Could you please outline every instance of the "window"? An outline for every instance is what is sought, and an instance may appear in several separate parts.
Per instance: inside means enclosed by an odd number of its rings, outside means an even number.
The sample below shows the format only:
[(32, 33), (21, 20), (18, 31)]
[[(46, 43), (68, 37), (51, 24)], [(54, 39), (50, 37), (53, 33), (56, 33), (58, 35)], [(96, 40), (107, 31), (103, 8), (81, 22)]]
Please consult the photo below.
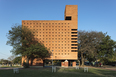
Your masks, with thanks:
[(71, 20), (71, 16), (68, 16), (64, 19), (67, 20)]

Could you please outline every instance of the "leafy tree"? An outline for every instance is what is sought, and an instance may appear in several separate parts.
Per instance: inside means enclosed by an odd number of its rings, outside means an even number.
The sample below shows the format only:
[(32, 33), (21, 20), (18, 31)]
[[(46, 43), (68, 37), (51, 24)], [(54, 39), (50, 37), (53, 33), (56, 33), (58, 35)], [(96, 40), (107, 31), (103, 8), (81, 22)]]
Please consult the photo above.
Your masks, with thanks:
[(19, 57), (15, 57), (14, 62), (15, 63), (21, 64), (21, 62), (22, 56), (17, 56)]
[(99, 44), (97, 54), (98, 52), (98, 57), (100, 60), (100, 61), (105, 63), (109, 60), (113, 59), (116, 54), (115, 55), (116, 51), (115, 53), (116, 46), (116, 42), (111, 39), (110, 36), (105, 34), (104, 38), (103, 38), (101, 43)]
[(10, 63), (14, 63), (15, 56), (11, 55), (13, 56), (8, 57), (8, 60), (12, 62)]
[(10, 61), (5, 59), (1, 59), (0, 62), (0, 64), (10, 64), (12, 62)]
[(91, 61), (95, 61), (96, 59), (97, 53), (97, 49), (96, 48), (99, 44), (100, 43), (102, 38), (104, 35), (102, 32), (90, 31), (91, 32), (85, 31), (79, 31), (78, 34), (79, 35), (78, 38), (78, 44), (79, 56), (81, 59), (82, 65), (84, 65), (84, 59), (87, 58), (91, 63)]
[(29, 59), (33, 58), (33, 59), (38, 57), (44, 59), (46, 56), (47, 58), (49, 53), (47, 49), (46, 47), (45, 49), (45, 46), (37, 41), (40, 41), (36, 38), (34, 38), (34, 36), (33, 31), (32, 31), (26, 27), (23, 27), (20, 25), (17, 26), (17, 23), (13, 28), (12, 26), (10, 31), (9, 29), (9, 32), (7, 36), (8, 38), (7, 44), (13, 46), (13, 50), (11, 52), (16, 55), (20, 55), (26, 57), (27, 58), (26, 63), (29, 64)]

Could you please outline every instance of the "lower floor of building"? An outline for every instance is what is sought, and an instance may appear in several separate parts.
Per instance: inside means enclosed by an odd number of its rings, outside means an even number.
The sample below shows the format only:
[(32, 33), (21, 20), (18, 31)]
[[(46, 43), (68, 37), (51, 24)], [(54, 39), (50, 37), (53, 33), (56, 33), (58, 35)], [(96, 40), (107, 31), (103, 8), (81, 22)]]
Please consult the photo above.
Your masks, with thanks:
[[(43, 60), (39, 58), (37, 58), (33, 60), (29, 60), (29, 65), (32, 66), (44, 66), (42, 67), (47, 66), (57, 66), (66, 67), (71, 66), (75, 67), (77, 64), (77, 60), (75, 59), (76, 60), (64, 59), (60, 60), (62, 59), (58, 60), (57, 58), (57, 60), (49, 59), (45, 59)], [(22, 58), (22, 66), (25, 61), (26, 63), (26, 59)]]

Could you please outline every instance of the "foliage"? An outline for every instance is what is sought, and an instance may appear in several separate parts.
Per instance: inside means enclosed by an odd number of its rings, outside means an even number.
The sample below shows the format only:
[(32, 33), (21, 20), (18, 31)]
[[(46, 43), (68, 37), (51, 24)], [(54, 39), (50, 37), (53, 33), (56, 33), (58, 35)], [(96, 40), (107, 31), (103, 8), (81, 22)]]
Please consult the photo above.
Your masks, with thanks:
[(10, 63), (14, 63), (15, 56), (13, 55), (7, 58), (9, 59), (8, 60), (12, 62)]
[(28, 60), (26, 60), (29, 65), (29, 59), (33, 59), (38, 57), (44, 59), (44, 58), (49, 56), (49, 52), (48, 51), (46, 47), (45, 49), (45, 46), (37, 41), (39, 41), (39, 39), (35, 38), (32, 30), (31, 30), (24, 26), (23, 28), (21, 25), (17, 25), (17, 23), (13, 28), (12, 26), (10, 31), (9, 29), (9, 32), (7, 36), (8, 38), (7, 44), (13, 46), (13, 50), (11, 52), (16, 55), (20, 55), (28, 58), (26, 59)]
[(0, 62), (0, 64), (10, 64), (12, 62), (10, 61), (5, 59), (1, 59)]
[(86, 31), (79, 31), (78, 34), (79, 35), (78, 38), (78, 43), (79, 57), (81, 57), (81, 61), (83, 66), (84, 64), (84, 58), (87, 58), (91, 63), (91, 61), (95, 61), (96, 59), (97, 51), (96, 47), (98, 46), (102, 39), (102, 37), (105, 35), (101, 32), (91, 31), (90, 32)]
[(17, 56), (19, 57), (15, 57), (14, 62), (15, 63), (21, 64), (21, 62), (22, 56)]
[(97, 54), (98, 52), (98, 57), (100, 60), (100, 61), (105, 63), (110, 60), (114, 58), (115, 54), (116, 44), (116, 42), (111, 39), (109, 35), (105, 35), (105, 37), (103, 38), (101, 43), (99, 44)]
[(24, 69), (25, 68), (29, 68), (29, 64), (25, 62), (23, 62)]

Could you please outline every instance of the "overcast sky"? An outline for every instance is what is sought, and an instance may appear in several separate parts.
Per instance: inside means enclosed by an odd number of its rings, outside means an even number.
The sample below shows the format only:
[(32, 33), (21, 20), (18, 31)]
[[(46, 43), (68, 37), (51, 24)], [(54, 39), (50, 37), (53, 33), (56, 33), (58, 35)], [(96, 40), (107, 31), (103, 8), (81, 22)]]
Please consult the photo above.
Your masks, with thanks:
[(65, 5), (78, 5), (78, 30), (82, 30), (91, 31), (91, 30), (96, 31), (101, 31), (104, 33), (106, 33), (111, 36), (112, 39), (116, 41), (116, 5), (116, 0), (0, 0), (0, 59), (6, 59), (13, 54), (9, 51), (13, 48), (10, 46), (6, 45), (7, 39), (6, 35), (11, 28), (13, 24), (17, 23), (21, 24), (22, 20), (64, 20), (64, 15)]

